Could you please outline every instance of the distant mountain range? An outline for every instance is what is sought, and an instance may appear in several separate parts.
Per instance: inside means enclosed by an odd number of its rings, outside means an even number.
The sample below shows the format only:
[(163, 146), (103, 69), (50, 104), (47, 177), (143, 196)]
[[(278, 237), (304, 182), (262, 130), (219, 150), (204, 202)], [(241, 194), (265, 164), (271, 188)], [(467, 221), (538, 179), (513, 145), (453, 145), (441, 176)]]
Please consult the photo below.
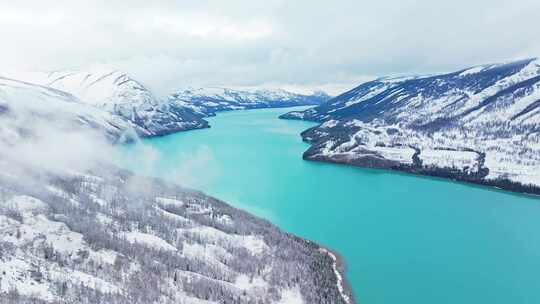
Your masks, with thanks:
[(213, 116), (216, 112), (232, 110), (277, 107), (287, 107), (305, 105), (317, 105), (331, 98), (323, 92), (319, 92), (309, 95), (298, 94), (278, 89), (237, 90), (224, 88), (204, 88), (180, 90), (164, 98), (159, 98), (141, 83), (125, 73), (117, 70), (105, 67), (99, 67), (80, 70), (69, 70), (41, 73), (28, 73), (22, 75), (24, 81), (71, 94), (75, 102), (85, 104), (122, 118), (134, 126), (137, 133), (142, 137), (166, 135), (174, 132), (210, 127), (204, 117)]
[(535, 58), (506, 63), (482, 65), (447, 74), (394, 78), (382, 78), (367, 82), (330, 100), (322, 105), (303, 111), (294, 111), (280, 116), (286, 119), (300, 119), (321, 122), (321, 124), (302, 133), (303, 139), (313, 145), (304, 153), (304, 158), (350, 164), (365, 167), (388, 168), (429, 175), (441, 176), (476, 183), (487, 184), (521, 192), (540, 193), (540, 109), (540, 61)]
[(170, 96), (170, 100), (183, 105), (204, 116), (213, 116), (217, 112), (224, 111), (248, 109), (288, 107), (310, 105), (319, 105), (332, 98), (325, 93), (320, 91), (312, 94), (302, 94), (294, 93), (279, 89), (270, 90), (266, 89), (240, 90), (212, 87), (207, 88), (187, 89), (177, 91)]

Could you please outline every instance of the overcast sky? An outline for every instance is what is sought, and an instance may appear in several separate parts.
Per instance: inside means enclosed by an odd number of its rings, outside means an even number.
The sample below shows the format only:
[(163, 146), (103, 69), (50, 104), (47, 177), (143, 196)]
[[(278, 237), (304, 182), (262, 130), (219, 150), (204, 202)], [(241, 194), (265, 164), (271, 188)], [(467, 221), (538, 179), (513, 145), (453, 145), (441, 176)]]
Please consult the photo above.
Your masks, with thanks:
[(453, 70), (471, 65), (540, 56), (540, 0), (460, 0), (448, 1), (426, 0), (380, 0), (372, 1), (350, 0), (294, 0), (160, 1), (138, 0), (120, 1), (34, 0), (0, 1), (0, 65), (5, 69), (44, 70), (74, 68), (100, 63), (112, 65), (127, 71), (161, 94), (178, 87), (211, 85), (232, 86), (276, 86), (326, 89), (335, 92), (375, 76), (427, 73)]

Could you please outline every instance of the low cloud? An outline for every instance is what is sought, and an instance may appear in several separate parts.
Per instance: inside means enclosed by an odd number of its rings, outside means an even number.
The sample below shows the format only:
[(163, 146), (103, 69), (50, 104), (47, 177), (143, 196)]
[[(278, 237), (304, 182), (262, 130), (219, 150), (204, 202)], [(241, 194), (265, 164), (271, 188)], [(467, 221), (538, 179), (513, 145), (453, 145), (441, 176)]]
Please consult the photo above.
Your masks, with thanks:
[[(75, 97), (60, 91), (12, 80), (0, 78), (0, 177), (15, 178), (28, 184), (32, 184), (33, 176), (45, 174), (60, 175), (85, 174), (90, 171), (99, 170), (112, 165), (120, 166), (150, 176), (161, 177), (182, 185), (199, 188), (212, 182), (219, 173), (219, 167), (210, 148), (204, 146), (189, 152), (177, 151), (171, 155), (166, 155), (156, 147), (141, 141), (121, 147), (113, 144), (126, 133), (131, 133), (128, 125), (124, 125), (125, 129), (117, 129), (124, 121), (104, 111), (79, 103)], [(144, 190), (143, 179), (135, 177), (128, 184), (134, 190)]]
[[(20, 111), (25, 107), (11, 108), (0, 116), (0, 154), (6, 165), (12, 164), (12, 168), (2, 168), (8, 171), (16, 171), (22, 169), (26, 169), (57, 174), (72, 173), (81, 173), (93, 168), (102, 163), (109, 162), (116, 156), (116, 150), (104, 135), (97, 131), (89, 128), (80, 128), (71, 120), (64, 120), (48, 115), (37, 115), (32, 111)], [(28, 100), (29, 103), (36, 102), (36, 100)], [(23, 100), (18, 100), (23, 104)]]
[(141, 141), (127, 147), (121, 153), (120, 162), (126, 167), (144, 175), (159, 177), (178, 184), (198, 189), (203, 189), (214, 182), (221, 174), (221, 168), (212, 150), (207, 146), (203, 145), (192, 150), (180, 149), (171, 154), (159, 149), (160, 145), (154, 146), (143, 141)]

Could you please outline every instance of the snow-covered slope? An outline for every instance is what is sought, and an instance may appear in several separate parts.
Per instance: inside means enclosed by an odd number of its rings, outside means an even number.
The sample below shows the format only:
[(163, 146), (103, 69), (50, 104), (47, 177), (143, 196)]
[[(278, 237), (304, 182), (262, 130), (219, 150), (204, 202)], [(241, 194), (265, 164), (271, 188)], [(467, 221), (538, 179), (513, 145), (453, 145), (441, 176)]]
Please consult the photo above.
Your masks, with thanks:
[(206, 116), (211, 116), (220, 111), (263, 108), (287, 107), (309, 105), (318, 105), (328, 100), (330, 96), (323, 92), (318, 92), (308, 95), (294, 93), (279, 89), (272, 89), (238, 90), (225, 88), (211, 87), (205, 88), (192, 88), (178, 91), (172, 94), (169, 99), (192, 109), (196, 112)]
[(80, 174), (44, 174), (30, 169), (25, 171), (24, 179), (9, 174), (13, 164), (2, 158), (0, 180), (0, 297), (10, 303), (28, 303), (28, 298), (60, 303), (286, 303), (291, 290), (296, 290), (298, 303), (347, 303), (337, 286), (342, 275), (333, 269), (334, 259), (318, 245), (282, 232), (271, 224), (202, 194), (153, 180), (144, 179), (110, 167), (103, 167)]
[(142, 84), (123, 72), (109, 68), (90, 68), (86, 70), (70, 71), (59, 71), (47, 73), (32, 77), (41, 84), (70, 93), (78, 97), (80, 101), (120, 116), (130, 121), (144, 129), (151, 135), (163, 135), (186, 130), (208, 127), (208, 123), (190, 109), (166, 100), (161, 100)]
[(148, 135), (147, 131), (115, 115), (80, 103), (79, 99), (68, 93), (51, 88), (6, 78), (0, 77), (0, 141), (11, 142), (25, 136), (36, 136), (35, 131), (39, 132), (49, 128), (55, 128), (65, 130), (90, 129), (96, 129), (107, 136), (110, 141), (116, 141), (125, 136), (130, 136), (136, 133), (143, 136)]
[(129, 121), (93, 106), (86, 105), (73, 95), (57, 90), (0, 77), (0, 303), (191, 303), (198, 304), (221, 303), (286, 303), (292, 296), (297, 303), (351, 303), (349, 290), (343, 289), (342, 272), (333, 254), (314, 243), (283, 232), (271, 224), (201, 193), (157, 180), (137, 176), (107, 164), (115, 155), (111, 143), (136, 126)]
[(320, 91), (310, 95), (299, 94), (277, 89), (237, 90), (221, 88), (205, 88), (180, 90), (163, 99), (157, 98), (149, 89), (126, 73), (108, 67), (98, 66), (91, 68), (71, 71), (65, 70), (46, 73), (28, 73), (16, 75), (27, 81), (67, 92), (77, 97), (80, 102), (84, 103), (120, 116), (130, 121), (146, 131), (151, 136), (164, 135), (180, 131), (209, 127), (208, 123), (203, 117), (212, 116), (219, 111), (260, 108), (283, 107), (306, 105), (318, 105), (331, 98), (326, 94)]
[(320, 106), (307, 110), (287, 113), (281, 118), (313, 120), (324, 123), (303, 133), (303, 138), (314, 145), (304, 154), (305, 158), (342, 162), (362, 166), (391, 168), (426, 174), (449, 177), (467, 181), (494, 185), (511, 190), (540, 193), (540, 60), (528, 59), (514, 62), (479, 66), (447, 74), (404, 78), (383, 78), (365, 83), (332, 99)]

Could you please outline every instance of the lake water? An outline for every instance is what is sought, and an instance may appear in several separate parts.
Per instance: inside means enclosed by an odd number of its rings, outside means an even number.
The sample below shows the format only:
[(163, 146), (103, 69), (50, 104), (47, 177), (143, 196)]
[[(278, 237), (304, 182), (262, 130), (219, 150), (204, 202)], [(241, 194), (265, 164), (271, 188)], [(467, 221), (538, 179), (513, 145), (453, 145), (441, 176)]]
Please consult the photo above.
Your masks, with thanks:
[(144, 140), (142, 144), (123, 147), (124, 165), (140, 173), (157, 176), (200, 190), (271, 221), (283, 229), (337, 250), (345, 259), (348, 266), (347, 277), (359, 302), (368, 304), (383, 303), (490, 303), (540, 303), (540, 200), (481, 187), (462, 184), (444, 180), (383, 171), (304, 161), (300, 155), (309, 146), (302, 142), (299, 133), (314, 124), (308, 122), (279, 120), (278, 115), (291, 109), (269, 109), (221, 113), (209, 120), (213, 128), (179, 133), (163, 137)]

